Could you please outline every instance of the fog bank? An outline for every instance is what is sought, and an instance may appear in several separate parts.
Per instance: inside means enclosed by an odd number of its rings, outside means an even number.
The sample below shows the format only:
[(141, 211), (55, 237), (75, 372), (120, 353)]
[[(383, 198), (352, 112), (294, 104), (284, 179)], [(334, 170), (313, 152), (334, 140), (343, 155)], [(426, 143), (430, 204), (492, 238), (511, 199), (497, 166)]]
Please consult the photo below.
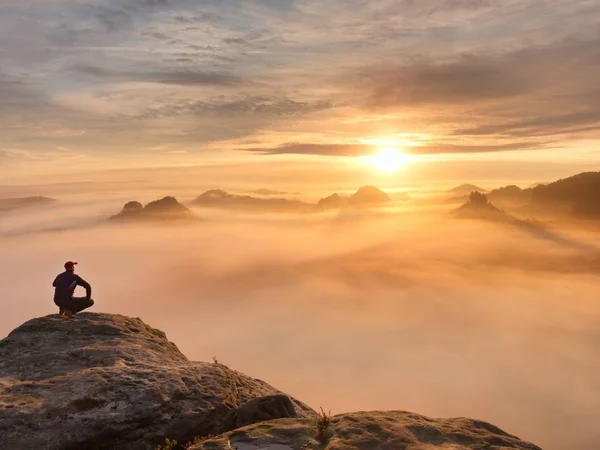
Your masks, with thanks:
[(79, 260), (78, 272), (93, 285), (94, 310), (138, 317), (164, 331), (190, 359), (209, 360), (214, 357), (238, 370), (266, 381), (317, 408), (321, 406), (335, 413), (360, 410), (401, 409), (433, 416), (467, 416), (487, 420), (548, 450), (595, 449), (600, 436), (597, 424), (600, 419), (600, 303), (598, 299), (600, 259), (588, 232), (570, 231), (569, 237), (587, 245), (571, 246), (537, 238), (518, 229), (483, 223), (458, 221), (434, 214), (404, 214), (339, 220), (326, 216), (207, 215), (210, 220), (188, 226), (96, 226), (113, 204), (96, 202), (85, 207), (70, 206), (13, 216), (12, 227), (20, 216), (19, 227), (32, 230), (54, 213), (53, 226), (72, 229), (0, 237), (1, 337), (31, 317), (55, 312), (51, 283), (66, 259)]

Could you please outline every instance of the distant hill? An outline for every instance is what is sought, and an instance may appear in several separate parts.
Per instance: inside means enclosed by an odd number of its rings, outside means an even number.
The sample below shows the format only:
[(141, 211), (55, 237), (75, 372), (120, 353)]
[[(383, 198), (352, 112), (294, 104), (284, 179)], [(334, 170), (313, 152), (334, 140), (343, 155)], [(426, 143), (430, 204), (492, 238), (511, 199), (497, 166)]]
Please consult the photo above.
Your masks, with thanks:
[(195, 220), (196, 216), (188, 208), (181, 204), (173, 197), (165, 197), (165, 198), (152, 202), (144, 206), (140, 203), (136, 201), (128, 202), (118, 214), (109, 218), (109, 221), (117, 222), (142, 221), (170, 221)]
[(204, 193), (193, 201), (192, 205), (197, 206), (230, 209), (258, 210), (276, 212), (312, 212), (351, 207), (355, 208), (376, 206), (391, 202), (390, 196), (374, 186), (363, 186), (356, 193), (349, 197), (345, 197), (338, 194), (334, 194), (320, 200), (316, 204), (282, 198), (264, 198), (232, 194), (220, 189), (211, 190)]
[(343, 207), (347, 202), (349, 198), (340, 195), (336, 193), (327, 197), (320, 199), (316, 206), (317, 206), (317, 209), (322, 210), (339, 209)]
[(313, 205), (297, 200), (291, 200), (283, 198), (260, 198), (244, 195), (231, 194), (220, 189), (206, 191), (191, 203), (195, 206), (236, 209), (242, 209), (274, 211), (301, 211), (309, 209)]
[(551, 208), (555, 207), (560, 209), (564, 208), (567, 212), (576, 217), (597, 219), (600, 218), (600, 172), (586, 172), (545, 185), (538, 186), (531, 190), (531, 203), (533, 207)]
[(10, 198), (0, 199), (0, 212), (7, 212), (13, 210), (41, 206), (46, 206), (57, 202), (58, 200), (51, 198), (40, 196), (36, 196), (34, 197), (14, 198)]
[[(529, 214), (541, 213), (564, 217), (573, 217), (587, 219), (600, 219), (600, 172), (586, 172), (546, 184), (537, 184), (532, 187), (522, 189), (514, 184), (490, 191), (487, 195), (486, 200), (491, 207), (491, 202), (502, 205), (517, 206), (521, 212)], [(491, 211), (490, 207), (485, 207), (483, 203), (478, 203), (478, 198), (470, 198), (467, 203), (457, 210), (465, 213), (477, 211), (481, 212), (484, 207)], [(455, 197), (451, 201), (457, 201), (461, 197)]]
[(463, 184), (461, 185), (449, 190), (448, 193), (457, 196), (468, 196), (472, 192), (487, 193), (488, 191), (477, 186), (472, 184)]
[(490, 201), (502, 201), (525, 202), (529, 202), (531, 197), (531, 189), (522, 189), (518, 186), (514, 185), (507, 186), (492, 190), (488, 194)]
[(321, 199), (315, 207), (319, 210), (330, 210), (348, 208), (363, 208), (379, 206), (391, 202), (391, 198), (387, 194), (376, 187), (372, 186), (363, 186), (355, 193), (348, 197), (339, 195), (337, 193)]
[(391, 198), (387, 194), (376, 187), (372, 186), (363, 186), (354, 194), (348, 199), (347, 204), (348, 206), (355, 207), (378, 206), (391, 202)]

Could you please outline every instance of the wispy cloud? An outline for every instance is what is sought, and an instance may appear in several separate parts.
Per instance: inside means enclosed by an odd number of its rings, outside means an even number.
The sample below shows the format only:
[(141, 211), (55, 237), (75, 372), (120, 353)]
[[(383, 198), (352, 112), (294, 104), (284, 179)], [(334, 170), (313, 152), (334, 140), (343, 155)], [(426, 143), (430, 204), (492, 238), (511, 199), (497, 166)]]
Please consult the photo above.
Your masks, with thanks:
[(99, 67), (85, 65), (76, 66), (74, 70), (82, 74), (110, 81), (140, 81), (179, 85), (187, 86), (192, 85), (213, 85), (226, 86), (242, 84), (243, 82), (242, 78), (226, 73), (197, 71), (189, 70), (166, 70), (161, 72), (123, 71), (114, 71)]
[(186, 100), (174, 103), (169, 103), (145, 110), (136, 118), (149, 118), (168, 117), (192, 114), (198, 115), (209, 114), (219, 115), (231, 119), (242, 116), (250, 116), (274, 118), (299, 117), (313, 112), (326, 110), (333, 107), (332, 103), (326, 101), (308, 102), (301, 102), (284, 98), (261, 96), (247, 96), (239, 98), (215, 98), (197, 102)]
[[(311, 155), (334, 156), (344, 156), (349, 157), (366, 155), (373, 152), (373, 146), (364, 144), (328, 144), (306, 143), (287, 143), (274, 147), (258, 147), (243, 149), (246, 151), (269, 155), (284, 154)], [(438, 154), (461, 153), (482, 153), (521, 150), (530, 150), (549, 147), (550, 143), (520, 142), (513, 142), (506, 144), (480, 145), (464, 145), (445, 143), (427, 143), (422, 145), (409, 147), (404, 150), (411, 154)]]

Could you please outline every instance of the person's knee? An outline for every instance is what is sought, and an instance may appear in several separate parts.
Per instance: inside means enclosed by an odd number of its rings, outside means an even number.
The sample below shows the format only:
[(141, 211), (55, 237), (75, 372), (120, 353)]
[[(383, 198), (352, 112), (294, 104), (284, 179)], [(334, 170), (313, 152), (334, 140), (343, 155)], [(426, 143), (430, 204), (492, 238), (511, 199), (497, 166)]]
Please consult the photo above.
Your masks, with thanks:
[(92, 306), (94, 305), (94, 300), (92, 299), (89, 300), (89, 305)]

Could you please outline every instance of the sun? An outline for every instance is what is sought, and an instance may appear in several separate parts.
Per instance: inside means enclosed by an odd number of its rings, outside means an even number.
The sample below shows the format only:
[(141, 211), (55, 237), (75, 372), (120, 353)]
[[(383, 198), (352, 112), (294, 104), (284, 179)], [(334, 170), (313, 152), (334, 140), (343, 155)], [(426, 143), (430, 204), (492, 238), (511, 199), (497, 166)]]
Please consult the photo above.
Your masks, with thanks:
[(365, 162), (378, 170), (386, 172), (395, 172), (407, 164), (411, 161), (410, 155), (401, 152), (393, 148), (383, 148), (376, 154), (365, 157)]

